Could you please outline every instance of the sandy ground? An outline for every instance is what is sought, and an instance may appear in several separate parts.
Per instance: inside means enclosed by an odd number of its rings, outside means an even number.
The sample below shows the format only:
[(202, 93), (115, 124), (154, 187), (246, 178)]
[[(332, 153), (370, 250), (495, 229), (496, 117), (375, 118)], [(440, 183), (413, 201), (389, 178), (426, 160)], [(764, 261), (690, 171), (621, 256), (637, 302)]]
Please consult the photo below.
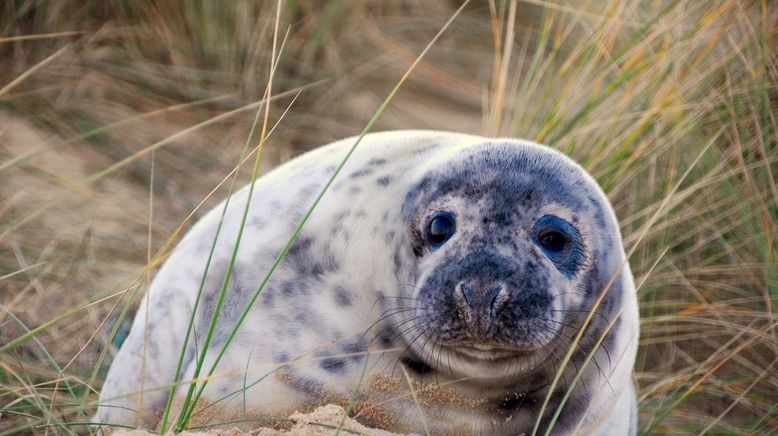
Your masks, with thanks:
[[(265, 436), (288, 435), (332, 435), (340, 426), (340, 422), (344, 414), (344, 409), (339, 406), (330, 404), (318, 408), (309, 414), (295, 413), (288, 418), (295, 423), (291, 428), (284, 430), (260, 427), (248, 432), (237, 428), (227, 429), (216, 429), (208, 431), (188, 431), (180, 434), (187, 436), (233, 436), (254, 435)], [(364, 426), (351, 418), (347, 418), (342, 425), (341, 434), (355, 434), (375, 436), (395, 436), (399, 434)], [(112, 433), (113, 436), (142, 436), (152, 434), (141, 430), (126, 430), (122, 429)]]

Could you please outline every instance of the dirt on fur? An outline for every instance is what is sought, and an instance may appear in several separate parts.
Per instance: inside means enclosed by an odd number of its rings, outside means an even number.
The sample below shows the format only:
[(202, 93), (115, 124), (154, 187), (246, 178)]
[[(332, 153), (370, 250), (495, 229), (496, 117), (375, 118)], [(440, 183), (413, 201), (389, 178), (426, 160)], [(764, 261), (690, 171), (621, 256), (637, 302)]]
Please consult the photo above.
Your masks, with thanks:
[[(401, 434), (367, 427), (348, 417), (343, 421), (345, 410), (338, 405), (330, 404), (318, 408), (310, 413), (301, 413), (297, 412), (289, 416), (292, 426), (286, 429), (277, 429), (265, 427), (261, 427), (248, 431), (237, 428), (225, 429), (218, 429), (199, 431), (186, 431), (180, 434), (186, 436), (242, 436), (247, 435), (270, 436), (285, 435), (298, 436), (308, 435), (317, 436), (331, 435), (340, 428), (342, 433), (352, 435), (387, 436), (397, 436)], [(134, 430), (120, 429), (110, 434), (114, 436), (143, 436), (153, 434), (142, 430)]]

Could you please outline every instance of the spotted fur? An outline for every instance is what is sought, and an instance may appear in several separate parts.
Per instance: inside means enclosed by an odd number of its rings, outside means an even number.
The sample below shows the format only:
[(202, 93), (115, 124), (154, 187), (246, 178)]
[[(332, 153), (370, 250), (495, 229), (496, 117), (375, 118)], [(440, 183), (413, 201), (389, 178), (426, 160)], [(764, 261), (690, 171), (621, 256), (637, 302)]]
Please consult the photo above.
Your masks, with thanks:
[[(551, 399), (539, 422), (543, 432), (561, 406), (554, 433), (635, 434), (635, 396), (631, 378), (638, 332), (636, 294), (614, 214), (603, 192), (583, 169), (561, 154), (528, 141), (486, 138), (445, 132), (401, 131), (367, 135), (318, 206), (249, 313), (208, 384), (204, 397), (224, 403), (222, 409), (237, 417), (249, 409), (255, 415), (280, 416), (328, 402), (347, 403), (358, 385), (362, 387), (354, 411), (362, 422), (398, 431), (422, 431), (422, 414), (433, 433), (514, 434), (531, 432), (547, 395)], [(101, 394), (98, 421), (155, 427), (166, 400), (188, 322), (222, 210), (219, 205), (192, 228), (157, 275), (148, 294), (148, 319), (142, 302), (131, 331), (111, 367)], [(350, 138), (310, 152), (276, 169), (257, 182), (237, 257), (204, 367), (209, 369), (239, 316), (312, 201), (356, 139)], [(248, 197), (246, 188), (232, 197), (207, 275), (180, 381), (191, 380), (205, 331), (210, 323)], [(443, 210), (455, 220), (456, 229), (443, 244), (429, 244), (429, 219)], [(600, 295), (604, 295), (564, 371), (560, 364)], [(558, 229), (566, 235), (564, 251), (544, 247), (542, 236), (546, 228)], [(550, 392), (552, 379), (562, 369), (560, 383)], [(569, 400), (560, 406), (566, 391), (572, 390)], [(411, 398), (408, 379), (419, 399)]]

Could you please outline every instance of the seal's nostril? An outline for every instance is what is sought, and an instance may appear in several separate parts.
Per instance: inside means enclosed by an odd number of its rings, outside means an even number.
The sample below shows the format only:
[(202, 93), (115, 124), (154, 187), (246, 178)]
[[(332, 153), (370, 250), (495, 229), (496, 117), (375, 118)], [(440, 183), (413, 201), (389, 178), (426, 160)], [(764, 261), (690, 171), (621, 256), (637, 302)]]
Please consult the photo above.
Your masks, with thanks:
[(464, 280), (458, 283), (455, 287), (453, 295), (453, 299), (460, 316), (464, 321), (469, 323), (474, 322), (479, 319), (487, 320), (500, 313), (507, 305), (510, 299), (510, 293), (508, 289), (505, 285), (501, 284), (496, 285), (492, 284), (487, 286), (477, 285), (471, 281)]
[(491, 288), (486, 294), (491, 296), (490, 306), (492, 310), (495, 315), (501, 312), (507, 306), (510, 299), (510, 293), (506, 286), (502, 285), (495, 287)]
[(462, 281), (455, 286), (454, 293), (454, 301), (462, 318), (467, 321), (470, 316), (470, 313), (472, 309), (471, 305), (474, 301), (474, 287), (470, 283)]
[(459, 282), (454, 288), (454, 304), (461, 319), (468, 324), (472, 319), (472, 309), (470, 306), (472, 298), (468, 298), (468, 294), (473, 294), (472, 287), (464, 282)]

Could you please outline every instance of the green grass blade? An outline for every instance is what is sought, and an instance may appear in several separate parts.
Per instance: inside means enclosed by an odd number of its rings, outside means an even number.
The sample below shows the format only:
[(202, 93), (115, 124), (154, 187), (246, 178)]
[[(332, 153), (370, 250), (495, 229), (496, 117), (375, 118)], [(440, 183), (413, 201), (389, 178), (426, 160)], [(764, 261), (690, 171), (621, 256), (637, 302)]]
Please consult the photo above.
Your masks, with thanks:
[(365, 136), (369, 132), (420, 61), (442, 34), (470, 1), (466, 0), (452, 16), (430, 42), (407, 70), (369, 121), (361, 133), (319, 193), (296, 227), (260, 284), (253, 294), (224, 343), (198, 393), (201, 394), (207, 384), (207, 379), (211, 376), (243, 322), (272, 275), (285, 256), (324, 195), (350, 158)]

